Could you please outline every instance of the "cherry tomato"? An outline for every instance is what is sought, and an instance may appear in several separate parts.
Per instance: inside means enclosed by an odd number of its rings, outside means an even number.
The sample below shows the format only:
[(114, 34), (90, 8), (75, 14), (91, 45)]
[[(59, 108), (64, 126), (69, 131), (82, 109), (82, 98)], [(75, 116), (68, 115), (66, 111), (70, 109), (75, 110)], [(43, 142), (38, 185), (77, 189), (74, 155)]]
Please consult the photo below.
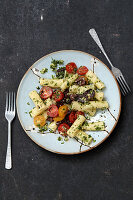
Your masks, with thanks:
[(47, 114), (49, 115), (47, 116), (53, 117), (57, 117), (58, 115), (58, 107), (56, 105), (52, 104), (49, 108)]
[(75, 116), (75, 112), (73, 111), (72, 111), (69, 116), (69, 121), (72, 123), (74, 123), (75, 119), (76, 120)]
[(84, 112), (80, 111), (77, 111), (75, 114), (75, 119), (77, 119), (79, 115), (83, 115), (84, 117)]
[(61, 117), (65, 117), (68, 111), (68, 106), (67, 105), (63, 105), (59, 107), (59, 116)]
[(40, 96), (42, 99), (46, 99), (52, 96), (53, 92), (53, 91), (50, 87), (46, 86), (43, 86), (40, 91)]
[(67, 136), (67, 130), (70, 128), (68, 124), (64, 123), (63, 123), (59, 125), (58, 130), (60, 132), (65, 133), (62, 135)]
[(53, 96), (53, 99), (57, 102), (61, 101), (64, 97), (64, 96), (63, 92), (57, 90), (57, 91), (54, 92), (52, 98)]
[(78, 74), (80, 75), (84, 75), (88, 72), (88, 68), (85, 66), (81, 66), (77, 71)]
[(73, 62), (69, 63), (66, 65), (66, 71), (69, 73), (76, 73), (77, 69), (77, 67), (75, 63)]
[(34, 125), (38, 127), (41, 127), (45, 125), (46, 121), (44, 116), (43, 115), (39, 115), (39, 116), (34, 117)]
[(57, 122), (62, 121), (65, 117), (66, 116), (59, 117), (61, 116), (58, 116), (52, 119)]

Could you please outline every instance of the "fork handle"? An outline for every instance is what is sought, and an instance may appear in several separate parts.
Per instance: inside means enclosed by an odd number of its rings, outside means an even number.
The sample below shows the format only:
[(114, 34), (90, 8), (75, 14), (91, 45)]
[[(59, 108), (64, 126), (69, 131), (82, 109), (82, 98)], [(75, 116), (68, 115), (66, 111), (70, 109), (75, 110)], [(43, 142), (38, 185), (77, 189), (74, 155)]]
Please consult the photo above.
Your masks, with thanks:
[(12, 167), (11, 151), (11, 122), (8, 122), (8, 139), (7, 150), (6, 157), (5, 168), (7, 169), (11, 169)]
[(95, 30), (96, 29), (90, 29), (89, 32), (91, 36), (99, 47), (105, 56), (112, 68), (114, 68), (114, 67), (107, 55), (104, 49), (98, 36)]

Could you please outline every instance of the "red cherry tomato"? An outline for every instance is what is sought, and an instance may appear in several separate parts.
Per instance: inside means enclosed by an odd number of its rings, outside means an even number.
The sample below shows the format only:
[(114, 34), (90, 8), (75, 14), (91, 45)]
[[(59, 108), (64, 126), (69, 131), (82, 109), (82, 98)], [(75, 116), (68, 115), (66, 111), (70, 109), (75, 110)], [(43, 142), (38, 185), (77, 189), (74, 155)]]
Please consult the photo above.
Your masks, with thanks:
[(53, 91), (50, 87), (46, 86), (43, 86), (40, 91), (40, 96), (42, 99), (46, 99), (52, 96), (53, 92)]
[(47, 113), (49, 117), (57, 117), (58, 115), (58, 107), (56, 105), (52, 104), (49, 108)]
[(73, 62), (69, 63), (66, 65), (66, 71), (69, 73), (76, 73), (77, 69), (77, 67), (75, 63)]
[(84, 117), (84, 112), (81, 111), (77, 111), (75, 115), (75, 119), (77, 119), (79, 115), (83, 115)]
[(69, 121), (72, 123), (74, 123), (75, 119), (76, 120), (75, 116), (75, 112), (73, 111), (72, 111), (69, 116)]
[(67, 136), (67, 130), (70, 128), (68, 124), (64, 123), (63, 123), (59, 125), (58, 130), (58, 131), (63, 133), (64, 136)]
[(80, 75), (84, 75), (88, 72), (88, 68), (85, 66), (81, 66), (77, 71), (78, 74)]
[(57, 91), (54, 92), (52, 98), (53, 96), (53, 99), (57, 102), (61, 101), (64, 97), (64, 96), (63, 92), (57, 90)]

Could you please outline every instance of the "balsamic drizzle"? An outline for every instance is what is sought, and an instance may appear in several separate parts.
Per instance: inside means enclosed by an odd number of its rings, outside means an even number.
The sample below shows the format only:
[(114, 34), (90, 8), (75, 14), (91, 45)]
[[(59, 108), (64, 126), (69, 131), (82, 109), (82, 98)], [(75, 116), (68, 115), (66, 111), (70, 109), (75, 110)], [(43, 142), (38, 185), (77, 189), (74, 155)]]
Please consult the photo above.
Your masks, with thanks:
[(115, 120), (116, 122), (117, 120), (114, 116), (109, 109), (108, 107), (107, 109), (111, 115)]
[(42, 78), (40, 76), (33, 71), (33, 69), (30, 70), (33, 72), (34, 76), (35, 75), (40, 78)]
[(107, 132), (108, 134), (110, 133), (106, 130), (103, 131)]
[(94, 63), (93, 65), (93, 74), (94, 72)]

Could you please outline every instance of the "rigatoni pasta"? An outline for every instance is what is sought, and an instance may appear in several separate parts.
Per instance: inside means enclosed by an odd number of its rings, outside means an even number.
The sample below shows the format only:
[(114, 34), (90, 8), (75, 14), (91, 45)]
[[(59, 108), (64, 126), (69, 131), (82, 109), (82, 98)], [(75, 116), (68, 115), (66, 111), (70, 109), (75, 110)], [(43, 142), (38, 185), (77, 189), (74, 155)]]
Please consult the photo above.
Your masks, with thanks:
[(48, 79), (40, 78), (40, 85), (44, 86), (48, 86), (54, 88), (60, 88), (63, 83), (63, 79)]
[(105, 86), (103, 82), (90, 70), (86, 73), (86, 76), (90, 82), (91, 81), (94, 85), (95, 84), (98, 89), (103, 89)]
[(68, 135), (73, 138), (74, 137), (75, 137), (77, 131), (79, 130), (86, 118), (84, 116), (80, 115), (78, 117), (70, 128), (67, 132)]
[(105, 129), (105, 123), (103, 121), (100, 121), (96, 122), (89, 122), (91, 123), (85, 122), (82, 127), (83, 130), (92, 131), (104, 131)]

